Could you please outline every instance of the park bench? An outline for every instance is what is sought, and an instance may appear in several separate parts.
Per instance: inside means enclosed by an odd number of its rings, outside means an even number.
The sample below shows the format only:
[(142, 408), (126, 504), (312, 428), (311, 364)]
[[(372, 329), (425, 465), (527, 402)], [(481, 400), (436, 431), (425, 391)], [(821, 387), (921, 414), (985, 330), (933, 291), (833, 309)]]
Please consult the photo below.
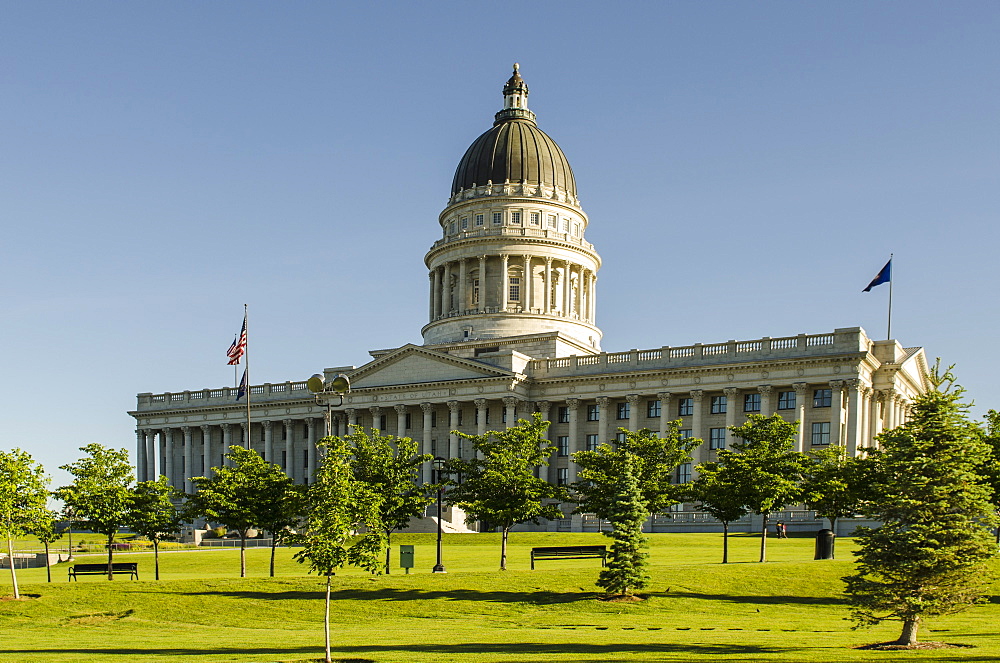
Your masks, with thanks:
[[(108, 571), (108, 563), (79, 564), (79, 563), (68, 568), (68, 580), (77, 579), (77, 575), (107, 575)], [(138, 580), (138, 562), (120, 562), (112, 564), (112, 574), (129, 574), (131, 578)]]
[(534, 570), (536, 560), (547, 559), (572, 559), (601, 558), (603, 567), (606, 563), (607, 552), (606, 546), (600, 545), (590, 545), (588, 546), (560, 546), (536, 547), (531, 549), (531, 569)]

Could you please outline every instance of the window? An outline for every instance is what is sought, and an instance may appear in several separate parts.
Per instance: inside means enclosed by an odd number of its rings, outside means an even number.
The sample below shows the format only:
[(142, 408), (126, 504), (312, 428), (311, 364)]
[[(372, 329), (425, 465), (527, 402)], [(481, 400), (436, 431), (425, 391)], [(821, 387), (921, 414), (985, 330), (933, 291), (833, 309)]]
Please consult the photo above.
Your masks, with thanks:
[(540, 213), (536, 212), (530, 212), (530, 224), (536, 226), (540, 225)]
[(569, 407), (559, 407), (557, 417), (557, 423), (569, 423)]
[(586, 437), (586, 450), (591, 451), (595, 451), (599, 445), (598, 438), (598, 434), (587, 434)]
[(557, 219), (555, 215), (549, 215), (548, 218), (548, 226), (553, 229), (557, 229)]
[(557, 485), (566, 485), (568, 482), (568, 468), (558, 468), (557, 471)]
[(455, 223), (453, 220), (449, 225), (449, 234), (454, 234), (456, 228)]
[(686, 439), (692, 437), (693, 433), (691, 429), (678, 429), (679, 439)]
[(617, 414), (616, 418), (619, 420), (624, 420), (629, 418), (630, 414), (630, 403), (626, 402), (617, 403)]
[(831, 407), (832, 403), (832, 389), (818, 389), (814, 391), (814, 402), (813, 407)]
[(744, 412), (761, 412), (761, 394), (747, 393), (744, 398)]
[(826, 445), (830, 443), (830, 436), (831, 426), (830, 422), (820, 422), (812, 424), (811, 444), (816, 445)]
[(512, 302), (520, 302), (520, 277), (509, 277), (509, 300)]
[(683, 463), (677, 467), (677, 483), (682, 484), (691, 482), (692, 467), (692, 463)]
[(711, 399), (710, 413), (715, 414), (723, 414), (727, 412), (727, 396), (713, 396)]
[(661, 416), (661, 400), (648, 400), (647, 403), (646, 414), (647, 418), (657, 418)]
[(475, 217), (475, 225), (478, 226), (483, 226), (484, 224), (484, 214), (476, 214)]
[(411, 414), (407, 412), (406, 414), (405, 412), (405, 419), (404, 428), (407, 430), (411, 429)]
[(691, 416), (693, 413), (693, 398), (681, 398), (678, 402), (678, 416)]
[(379, 419), (379, 430), (383, 431), (387, 430), (387, 415), (381, 415)]
[(578, 237), (581, 233), (581, 224), (579, 223), (575, 223), (574, 226), (574, 230), (573, 234)]
[(492, 215), (493, 224), (496, 225), (500, 225), (502, 222), (502, 213), (500, 212), (494, 212)]
[(587, 421), (599, 421), (600, 417), (600, 410), (598, 404), (589, 404), (587, 407)]
[(795, 409), (796, 405), (796, 393), (793, 391), (782, 391), (784, 392), (779, 392), (777, 409), (784, 410)]
[(473, 281), (473, 304), (478, 305), (480, 302), (480, 279), (476, 278)]
[(623, 443), (627, 441), (627, 434), (623, 431), (618, 431), (615, 436), (615, 440), (619, 443)]
[(505, 407), (501, 409), (501, 423), (506, 423), (507, 421), (507, 408)]
[(437, 424), (437, 415), (436, 411), (432, 411), (431, 414), (431, 426), (436, 428)]
[(462, 230), (467, 230), (469, 226), (469, 221), (467, 217), (462, 217), (461, 220), (460, 225)]
[(521, 211), (515, 211), (511, 213), (511, 223), (517, 225), (521, 224)]
[(563, 217), (562, 222), (562, 232), (567, 233), (569, 232), (570, 223), (569, 219)]
[(725, 448), (726, 436), (726, 428), (710, 428), (709, 445), (709, 449), (721, 449)]
[(568, 456), (569, 452), (569, 436), (557, 436), (557, 450), (558, 456)]
[(462, 427), (463, 423), (463, 415), (464, 411), (460, 408), (457, 413), (457, 425)]

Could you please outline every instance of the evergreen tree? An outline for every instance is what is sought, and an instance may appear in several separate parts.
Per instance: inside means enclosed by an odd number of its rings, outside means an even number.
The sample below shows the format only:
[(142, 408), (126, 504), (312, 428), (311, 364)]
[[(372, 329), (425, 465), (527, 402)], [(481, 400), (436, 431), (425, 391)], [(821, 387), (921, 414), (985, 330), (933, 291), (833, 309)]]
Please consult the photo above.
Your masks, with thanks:
[(881, 446), (879, 479), (869, 515), (884, 522), (878, 529), (859, 528), (856, 573), (844, 578), (852, 615), (858, 627), (896, 619), (904, 624), (896, 644), (914, 646), (921, 620), (925, 617), (959, 612), (980, 601), (989, 581), (987, 562), (997, 551), (986, 528), (996, 523), (996, 513), (989, 501), (990, 490), (976, 470), (986, 462), (989, 452), (980, 433), (966, 416), (967, 406), (961, 400), (963, 390), (955, 384), (950, 368), (942, 374), (938, 363), (929, 377), (934, 388), (914, 400), (911, 419), (907, 423), (878, 435)]
[(689, 488), (690, 499), (699, 503), (699, 508), (719, 520), (723, 526), (723, 564), (728, 563), (728, 536), (730, 523), (744, 516), (748, 512), (736, 487), (730, 480), (726, 466), (714, 461), (700, 464), (696, 467), (698, 475)]
[(48, 480), (41, 465), (36, 463), (27, 452), (16, 448), (8, 452), (0, 451), (0, 535), (6, 539), (13, 589), (14, 599), (20, 598), (15, 565), (13, 561), (13, 548), (12, 539), (30, 532), (50, 516), (46, 507), (48, 496), (46, 485)]
[(622, 467), (622, 473), (614, 484), (617, 488), (617, 497), (608, 514), (614, 530), (603, 533), (613, 539), (608, 565), (600, 572), (597, 584), (610, 594), (625, 596), (631, 594), (632, 590), (645, 588), (650, 580), (647, 574), (647, 540), (641, 529), (649, 512), (648, 506), (643, 500), (636, 474), (639, 463), (635, 455), (626, 454)]
[[(987, 486), (991, 489), (992, 494), (990, 499), (996, 513), (1000, 516), (1000, 413), (995, 410), (989, 410), (985, 416), (986, 422), (985, 427), (981, 429), (983, 438), (987, 446), (987, 457), (978, 470)], [(995, 529), (996, 542), (1000, 545), (1000, 518)]]

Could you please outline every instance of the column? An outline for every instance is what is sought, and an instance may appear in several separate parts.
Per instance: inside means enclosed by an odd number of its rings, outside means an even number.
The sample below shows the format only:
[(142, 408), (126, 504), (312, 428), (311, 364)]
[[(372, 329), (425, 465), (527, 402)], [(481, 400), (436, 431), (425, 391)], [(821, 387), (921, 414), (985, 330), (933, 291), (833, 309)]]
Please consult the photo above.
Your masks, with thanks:
[(637, 394), (627, 394), (626, 399), (629, 405), (629, 411), (628, 426), (630, 431), (634, 432), (638, 430), (638, 421), (640, 402), (640, 396)]
[(451, 280), (451, 264), (446, 262), (443, 266), (442, 291), (442, 315), (448, 316), (452, 311)]
[(269, 463), (275, 463), (273, 444), (273, 422), (269, 420), (265, 420), (261, 422), (264, 430), (264, 459)]
[(287, 476), (295, 480), (294, 464), (293, 423), (293, 419), (283, 419), (285, 441), (284, 448), (284, 462), (282, 463), (283, 469)]
[(522, 306), (524, 311), (529, 312), (532, 306), (532, 288), (533, 282), (531, 276), (531, 256), (526, 253), (523, 257), (522, 300)]
[(703, 411), (704, 391), (699, 389), (690, 391), (690, 396), (692, 399), (692, 435), (706, 442), (702, 447), (707, 450), (708, 445), (708, 441), (703, 428)]
[(353, 431), (352, 427), (357, 426), (358, 421), (357, 416), (357, 410), (353, 408), (346, 408), (345, 412), (347, 416), (347, 430), (345, 434), (351, 434)]
[(873, 390), (869, 396), (868, 436), (868, 445), (872, 447), (877, 447), (876, 437), (881, 431), (880, 425), (881, 421), (880, 407), (882, 400), (882, 395), (881, 390)]
[(307, 433), (307, 449), (306, 468), (304, 480), (304, 484), (310, 484), (314, 481), (317, 463), (316, 443), (317, 439), (316, 434), (316, 419), (311, 417), (306, 419)]
[(808, 384), (803, 382), (793, 383), (793, 387), (796, 393), (796, 409), (798, 424), (797, 446), (796, 450), (801, 453), (804, 453), (806, 448), (805, 435), (806, 406), (808, 395)]
[(486, 265), (487, 255), (479, 255), (479, 271), (478, 275), (479, 279), (479, 288), (478, 313), (485, 313), (486, 303), (487, 282), (486, 277)]
[(502, 401), (505, 407), (505, 420), (506, 418), (505, 428), (510, 428), (516, 425), (516, 411), (518, 400), (516, 397), (504, 397)]
[[(432, 416), (434, 405), (425, 401), (419, 405), (423, 413), (423, 429), (421, 447), (421, 454), (431, 454), (432, 426)], [(427, 462), (423, 464), (422, 473), (422, 483), (431, 483), (433, 480), (431, 476), (432, 466), (432, 462)]]
[(569, 317), (571, 313), (570, 308), (570, 286), (571, 264), (568, 260), (564, 262), (564, 270), (562, 288), (563, 293), (562, 298), (562, 305), (561, 309), (563, 317)]
[(175, 480), (173, 456), (174, 451), (173, 446), (173, 430), (170, 428), (165, 428), (161, 430), (161, 445), (163, 446), (165, 459), (164, 466), (164, 473), (167, 478), (168, 485), (175, 486)]
[(486, 434), (487, 428), (487, 413), (488, 403), (487, 399), (480, 398), (473, 401), (476, 408), (477, 435), (481, 436)]
[(553, 258), (549, 257), (545, 257), (544, 288), (544, 309), (543, 313), (550, 314), (554, 304), (552, 300), (553, 285), (552, 280), (552, 266)]
[(246, 422), (240, 423), (240, 428), (242, 432), (242, 439), (237, 443), (247, 449), (252, 449), (251, 433), (250, 424)]
[(508, 307), (509, 284), (508, 277), (509, 255), (502, 253), (501, 258), (500, 285), (500, 293), (501, 297), (500, 302), (500, 310), (505, 312)]
[(375, 430), (379, 430), (381, 433), (381, 414), (382, 408), (379, 406), (372, 406), (368, 408), (372, 416), (372, 423), (371, 428)]
[(464, 314), (468, 308), (467, 289), (467, 276), (466, 259), (463, 258), (459, 260), (459, 289), (458, 296), (459, 302), (457, 307), (459, 314)]
[(449, 439), (448, 458), (459, 458), (459, 436), (455, 432), (459, 426), (460, 402), (453, 400), (447, 402), (449, 413)]
[(429, 282), (429, 304), (428, 319), (432, 322), (435, 318), (435, 294), (434, 271), (428, 272)]
[(669, 392), (658, 392), (657, 397), (660, 401), (660, 411), (659, 432), (661, 437), (666, 437), (671, 419), (670, 413), (672, 412), (672, 394)]
[(859, 445), (859, 439), (861, 435), (861, 427), (862, 421), (861, 412), (862, 386), (859, 379), (850, 379), (845, 381), (848, 391), (848, 405), (846, 433), (845, 439), (840, 442), (845, 447), (849, 457), (856, 457)]
[(831, 404), (830, 445), (843, 445), (842, 434), (841, 436), (842, 429), (844, 398), (844, 381), (840, 380), (833, 380), (829, 382), (832, 397)]
[(595, 399), (599, 408), (598, 421), (598, 444), (601, 444), (610, 442), (608, 435), (609, 406), (610, 400), (606, 397), (599, 397)]
[(145, 430), (146, 444), (146, 455), (145, 474), (148, 480), (156, 480), (157, 476), (156, 471), (156, 446), (155, 442), (156, 430)]
[(732, 438), (730, 427), (737, 425), (737, 413), (739, 410), (739, 400), (740, 390), (735, 388), (725, 388), (723, 391), (727, 399), (726, 414), (726, 432), (725, 434), (727, 448)]
[(569, 449), (570, 457), (567, 462), (568, 473), (568, 483), (576, 482), (578, 475), (578, 467), (572, 458), (572, 454), (585, 448), (581, 441), (578, 429), (579, 416), (578, 416), (580, 400), (576, 398), (568, 398), (566, 401), (569, 417), (568, 427)]
[(393, 406), (397, 415), (396, 432), (396, 437), (408, 437), (406, 434), (406, 422), (407, 406), (403, 404), (397, 404)]
[(331, 435), (336, 437), (340, 437), (342, 435), (341, 430), (341, 425), (343, 421), (344, 417), (341, 413), (333, 413), (332, 417), (331, 428)]
[(435, 268), (432, 273), (433, 283), (432, 311), (433, 310), (432, 320), (439, 318), (442, 314), (442, 298), (441, 271), (439, 268)]
[(193, 485), (190, 479), (193, 475), (193, 471), (192, 464), (193, 460), (192, 441), (192, 429), (189, 425), (181, 427), (183, 435), (183, 489), (185, 493), (193, 493)]
[(761, 396), (760, 403), (760, 414), (766, 417), (770, 417), (774, 414), (774, 410), (772, 406), (772, 395), (773, 389), (771, 385), (759, 385), (757, 389)]
[(220, 426), (223, 432), (222, 451), (219, 461), (221, 466), (229, 467), (232, 463), (224, 456), (229, 452), (229, 448), (232, 444), (232, 423), (224, 423)]
[(594, 323), (596, 319), (596, 287), (597, 277), (595, 272), (591, 280), (591, 284), (590, 301), (591, 311), (590, 322)]
[(138, 481), (144, 481), (148, 479), (145, 474), (146, 470), (146, 457), (145, 432), (140, 429), (136, 429), (136, 472)]
[(212, 453), (212, 433), (211, 426), (205, 425), (200, 426), (202, 434), (202, 474), (206, 477), (211, 477), (211, 467), (213, 466)]

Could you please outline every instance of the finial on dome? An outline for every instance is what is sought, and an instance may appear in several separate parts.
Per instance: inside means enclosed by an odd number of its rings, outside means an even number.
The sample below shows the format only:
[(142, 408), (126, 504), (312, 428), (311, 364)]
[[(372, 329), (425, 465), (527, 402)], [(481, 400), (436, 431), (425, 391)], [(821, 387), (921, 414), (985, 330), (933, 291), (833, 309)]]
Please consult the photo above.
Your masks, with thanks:
[(513, 72), (503, 89), (503, 93), (505, 101), (503, 110), (496, 115), (496, 122), (515, 119), (534, 121), (534, 114), (528, 109), (527, 100), (529, 91), (527, 85), (519, 72), (520, 63), (513, 63)]
[(513, 65), (513, 71), (516, 75), (518, 73), (519, 69), (519, 63), (515, 62)]

